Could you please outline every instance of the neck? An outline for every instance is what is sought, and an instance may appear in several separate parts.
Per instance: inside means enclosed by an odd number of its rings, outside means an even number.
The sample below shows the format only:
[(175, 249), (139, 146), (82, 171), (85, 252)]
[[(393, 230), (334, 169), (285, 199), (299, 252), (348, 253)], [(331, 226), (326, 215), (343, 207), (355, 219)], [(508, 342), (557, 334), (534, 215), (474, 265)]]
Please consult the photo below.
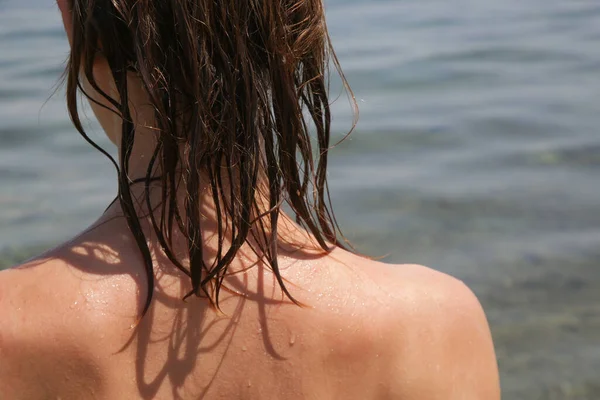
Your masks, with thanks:
[[(159, 248), (160, 244), (154, 231), (153, 218), (157, 225), (161, 227), (163, 197), (163, 191), (160, 168), (155, 168), (150, 184), (146, 185), (147, 172), (157, 144), (156, 130), (149, 125), (137, 123), (136, 128), (135, 141), (129, 160), (128, 175), (133, 182), (130, 187), (135, 209), (145, 235), (152, 247)], [(200, 184), (198, 193), (187, 194), (183, 182), (176, 188), (176, 202), (182, 221), (186, 221), (186, 196), (195, 196), (198, 200), (198, 205), (202, 219), (201, 226), (203, 243), (209, 254), (216, 253), (219, 224), (224, 227), (232, 220), (221, 211), (225, 209), (224, 204), (219, 203), (220, 215), (213, 197), (207, 174), (200, 173)], [(281, 248), (291, 250), (297, 246), (307, 250), (321, 251), (312, 236), (294, 222), (291, 218), (282, 211), (277, 226), (278, 241)], [(252, 217), (253, 219), (269, 211), (268, 185), (264, 180), (260, 180), (257, 185), (256, 198), (258, 208)], [(185, 258), (187, 242), (175, 223), (171, 235), (174, 253)], [(117, 200), (106, 212), (102, 220), (121, 218), (124, 214), (121, 204)], [(261, 232), (253, 227), (248, 239), (251, 243), (255, 237), (260, 237)], [(229, 193), (230, 183), (224, 175), (222, 184), (224, 193)], [(251, 258), (252, 248), (259, 248), (254, 244), (241, 253), (246, 253), (246, 258)], [(266, 216), (264, 228), (268, 236), (272, 233)], [(230, 239), (226, 238), (223, 244), (226, 248), (231, 245)], [(120, 134), (116, 130), (111, 133), (118, 139)], [(140, 115), (138, 110), (136, 118), (139, 122)], [(119, 146), (119, 154), (123, 150)]]
[[(152, 219), (161, 227), (163, 192), (162, 182), (156, 178), (146, 189), (145, 180), (158, 140), (154, 111), (143, 89), (134, 75), (128, 83), (129, 106), (136, 133), (132, 151), (128, 160), (128, 175), (134, 183), (130, 186), (136, 213), (148, 240), (152, 241), (156, 240)], [(206, 174), (200, 173), (199, 193), (188, 194), (181, 184), (175, 190), (176, 202), (182, 221), (186, 221), (185, 202), (187, 196), (193, 196), (197, 199), (201, 214), (204, 245), (211, 247), (209, 238), (217, 236), (219, 225), (226, 227), (230, 221), (223, 213), (219, 215)], [(314, 238), (294, 223), (292, 219), (282, 212), (277, 228), (280, 243), (290, 243), (307, 248), (316, 248)], [(119, 147), (119, 155), (122, 151), (121, 145), (122, 119), (114, 112), (98, 106), (92, 102), (92, 107), (108, 137)], [(253, 218), (269, 211), (268, 184), (263, 180), (258, 182), (256, 193), (257, 209)], [(122, 216), (123, 212), (120, 202), (115, 202), (107, 211), (102, 220)], [(106, 84), (102, 88), (114, 98), (118, 98), (114, 85)], [(182, 237), (181, 244), (186, 243), (181, 232), (174, 225), (171, 238)], [(230, 182), (223, 176), (223, 192), (228, 193)], [(157, 178), (161, 176), (160, 165), (153, 172), (152, 177)], [(103, 63), (96, 67), (96, 73), (103, 74)], [(269, 228), (270, 225), (265, 218), (265, 228)], [(102, 101), (98, 96), (94, 96), (97, 101)], [(224, 210), (223, 204), (219, 204), (221, 210)], [(94, 94), (89, 87), (87, 92)], [(103, 102), (105, 106), (112, 107)]]

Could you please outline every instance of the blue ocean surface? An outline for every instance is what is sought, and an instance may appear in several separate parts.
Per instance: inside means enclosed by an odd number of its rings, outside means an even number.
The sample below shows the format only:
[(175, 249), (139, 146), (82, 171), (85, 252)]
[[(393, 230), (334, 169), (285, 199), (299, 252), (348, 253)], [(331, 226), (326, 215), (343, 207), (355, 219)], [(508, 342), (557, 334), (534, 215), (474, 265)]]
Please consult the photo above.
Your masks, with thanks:
[[(336, 214), (345, 232), (362, 252), (396, 263), (422, 263), (456, 276), (470, 285), (484, 304), (494, 333), (505, 399), (600, 399), (600, 3), (596, 0), (326, 0), (329, 27), (335, 48), (361, 110), (359, 124), (352, 136), (333, 151), (330, 180)], [(6, 267), (70, 237), (96, 219), (116, 194), (115, 173), (108, 161), (84, 142), (70, 125), (64, 102), (64, 90), (58, 84), (69, 49), (53, 0), (0, 0), (0, 266)], [(352, 110), (337, 81), (332, 83), (335, 136), (340, 139), (352, 123)], [(106, 147), (110, 147), (97, 125), (89, 118), (91, 136)]]

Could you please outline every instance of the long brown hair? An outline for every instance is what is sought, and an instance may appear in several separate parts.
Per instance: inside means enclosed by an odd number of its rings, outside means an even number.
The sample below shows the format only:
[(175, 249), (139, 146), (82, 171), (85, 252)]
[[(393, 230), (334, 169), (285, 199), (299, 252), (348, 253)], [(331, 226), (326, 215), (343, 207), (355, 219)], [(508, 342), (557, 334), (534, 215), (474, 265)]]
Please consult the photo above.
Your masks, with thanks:
[[(242, 245), (258, 232), (256, 251), (269, 263), (285, 295), (295, 302), (279, 272), (277, 226), (283, 202), (288, 204), (300, 225), (312, 233), (322, 250), (330, 251), (328, 242), (339, 247), (341, 234), (331, 210), (327, 181), (328, 152), (330, 148), (331, 116), (327, 80), (331, 60), (347, 86), (330, 44), (321, 0), (72, 0), (73, 38), (67, 78), (67, 103), (75, 128), (97, 149), (108, 155), (87, 136), (80, 121), (77, 98), (78, 91), (84, 92), (80, 73), (117, 110), (122, 120), (122, 138), (119, 164), (112, 160), (118, 171), (118, 200), (146, 265), (149, 292), (142, 315), (149, 311), (154, 287), (153, 260), (134, 205), (128, 168), (136, 131), (128, 104), (127, 75), (134, 72), (139, 78), (154, 110), (157, 135), (157, 144), (145, 178), (145, 200), (150, 203), (149, 185), (152, 180), (160, 180), (162, 199), (157, 217), (150, 211), (153, 229), (165, 254), (191, 281), (191, 295), (205, 296), (218, 308), (220, 289), (228, 268)], [(216, 207), (218, 226), (218, 251), (212, 263), (205, 259), (198, 194), (202, 185), (208, 185)], [(117, 100), (104, 93), (94, 79), (93, 67), (98, 51), (107, 60), (119, 96)], [(171, 237), (175, 227), (187, 238), (190, 265), (186, 267), (173, 253)], [(256, 200), (258, 183), (262, 178), (266, 181), (269, 210), (261, 210)], [(180, 209), (176, 200), (177, 188), (181, 185), (186, 194), (184, 209)], [(311, 143), (310, 130), (316, 131), (316, 147)], [(159, 167), (159, 177), (152, 176)]]

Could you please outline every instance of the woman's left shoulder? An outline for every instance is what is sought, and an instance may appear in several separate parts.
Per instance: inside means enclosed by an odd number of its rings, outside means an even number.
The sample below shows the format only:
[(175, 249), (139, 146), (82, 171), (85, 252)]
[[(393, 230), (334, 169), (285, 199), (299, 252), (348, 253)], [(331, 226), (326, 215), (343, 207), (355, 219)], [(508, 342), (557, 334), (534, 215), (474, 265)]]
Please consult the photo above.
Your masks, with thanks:
[(85, 387), (91, 387), (95, 384), (87, 380), (100, 381), (95, 375), (97, 370), (92, 357), (84, 343), (86, 339), (80, 330), (72, 328), (86, 323), (77, 320), (77, 315), (69, 315), (68, 298), (72, 292), (65, 287), (70, 282), (61, 279), (60, 265), (54, 260), (43, 260), (34, 261), (0, 272), (0, 344), (0, 392), (8, 398), (25, 398), (32, 399), (58, 397), (64, 394), (62, 384), (67, 379), (76, 385), (85, 383)]

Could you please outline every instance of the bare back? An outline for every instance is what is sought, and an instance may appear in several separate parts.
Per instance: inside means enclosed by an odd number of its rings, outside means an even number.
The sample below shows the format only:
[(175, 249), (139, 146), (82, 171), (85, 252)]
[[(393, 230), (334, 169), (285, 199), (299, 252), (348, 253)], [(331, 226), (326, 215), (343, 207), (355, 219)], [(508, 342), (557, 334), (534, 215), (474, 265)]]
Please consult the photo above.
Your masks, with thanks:
[(143, 269), (134, 252), (116, 248), (91, 248), (94, 237), (84, 236), (48, 254), (46, 258), (0, 274), (0, 309), (4, 319), (0, 332), (0, 393), (9, 393), (8, 399), (84, 398), (109, 399), (365, 399), (499, 399), (497, 371), (487, 322), (475, 297), (459, 281), (421, 266), (387, 266), (338, 250), (326, 256), (305, 257), (292, 254), (282, 257), (283, 275), (295, 297), (306, 306), (299, 307), (283, 297), (271, 271), (258, 265), (229, 279), (225, 286), (244, 295), (224, 292), (220, 312), (213, 310), (204, 299), (192, 298), (182, 302), (187, 283), (167, 266), (158, 269), (154, 303), (148, 315), (134, 327), (144, 296)]

